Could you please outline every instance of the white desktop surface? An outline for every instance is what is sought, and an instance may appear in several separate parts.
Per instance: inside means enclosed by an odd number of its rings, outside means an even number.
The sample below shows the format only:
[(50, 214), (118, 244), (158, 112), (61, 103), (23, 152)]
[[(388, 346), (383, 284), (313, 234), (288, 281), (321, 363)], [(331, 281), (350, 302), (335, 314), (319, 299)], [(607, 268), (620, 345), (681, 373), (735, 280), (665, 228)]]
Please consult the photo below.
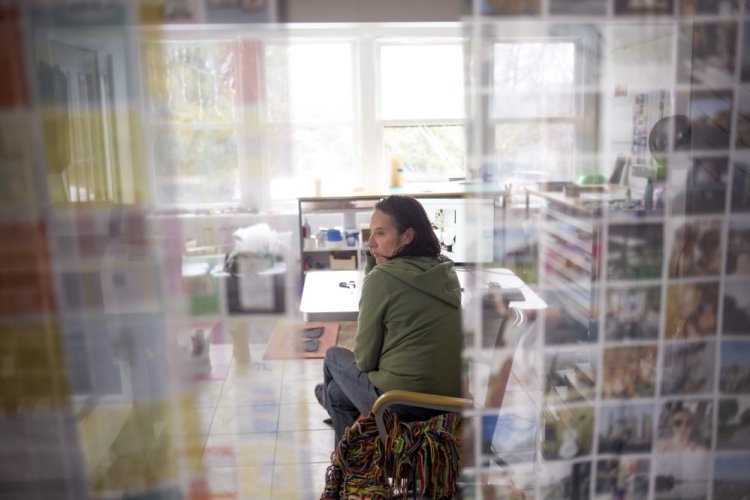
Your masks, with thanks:
[[(364, 274), (364, 270), (354, 270), (338, 271), (323, 270), (307, 272), (300, 305), (300, 311), (305, 314), (350, 314), (358, 312), (359, 301)], [(499, 268), (489, 268), (476, 270), (456, 267), (456, 272), (463, 291), (462, 300), (463, 304), (468, 304), (473, 290), (486, 290), (491, 288), (504, 289), (519, 289), (526, 299), (522, 301), (510, 301), (509, 307), (524, 310), (543, 309), (548, 306), (543, 300), (509, 269)], [(355, 283), (354, 288), (343, 288), (339, 283), (349, 283), (351, 280)]]
[[(310, 271), (305, 274), (305, 281), (300, 306), (300, 311), (306, 314), (335, 313), (357, 313), (359, 308), (359, 301), (364, 274), (364, 270), (322, 270), (320, 271)], [(351, 288), (342, 287), (339, 283), (348, 283), (354, 281), (355, 286)]]

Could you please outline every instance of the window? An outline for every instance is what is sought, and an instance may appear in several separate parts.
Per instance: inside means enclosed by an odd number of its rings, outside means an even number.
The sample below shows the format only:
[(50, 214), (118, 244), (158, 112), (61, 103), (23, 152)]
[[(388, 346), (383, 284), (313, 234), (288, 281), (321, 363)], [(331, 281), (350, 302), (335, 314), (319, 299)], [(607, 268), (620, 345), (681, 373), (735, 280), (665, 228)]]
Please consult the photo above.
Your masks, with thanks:
[(143, 52), (148, 93), (148, 114), (151, 126), (152, 154), (155, 182), (155, 199), (162, 205), (179, 205), (183, 206), (239, 202), (239, 173), (238, 146), (240, 139), (237, 72), (238, 60), (238, 44), (232, 41), (168, 42), (147, 43)]
[(498, 42), (494, 44), (493, 74), (494, 96), (492, 119), (494, 123), (494, 150), (497, 156), (497, 175), (503, 182), (515, 185), (544, 180), (574, 178), (574, 168), (580, 79), (576, 74), (575, 42), (566, 40), (546, 41)]
[[(291, 209), (297, 196), (314, 194), (317, 179), (323, 180), (323, 193), (387, 186), (390, 162), (397, 154), (404, 162), (406, 182), (442, 181), (465, 176), (466, 138), (465, 41), (458, 26), (372, 26), (255, 31), (251, 33), (208, 30), (197, 34), (159, 32), (160, 40), (145, 42), (142, 54), (149, 98), (147, 112), (155, 186), (154, 198), (160, 206), (243, 205), (258, 209)], [(547, 179), (551, 172), (569, 179), (574, 169), (577, 128), (581, 105), (575, 40), (561, 39), (534, 41), (495, 41), (492, 52), (494, 68), (491, 93), (494, 97), (489, 120), (495, 132), (489, 136), (498, 176), (506, 181)]]
[(360, 173), (359, 130), (355, 121), (355, 44), (351, 41), (288, 40), (266, 42), (264, 46), (266, 113), (267, 128), (265, 132), (266, 162), (270, 176), (271, 199), (278, 200), (311, 193), (316, 180), (328, 177), (335, 171), (336, 183), (354, 186)]
[(446, 180), (451, 177), (462, 177), (464, 173), (465, 142), (464, 117), (464, 87), (463, 48), (460, 40), (449, 42), (429, 40), (421, 41), (410, 40), (381, 41), (379, 56), (380, 84), (379, 101), (384, 167), (395, 156), (401, 157), (404, 163), (405, 174), (410, 181)]

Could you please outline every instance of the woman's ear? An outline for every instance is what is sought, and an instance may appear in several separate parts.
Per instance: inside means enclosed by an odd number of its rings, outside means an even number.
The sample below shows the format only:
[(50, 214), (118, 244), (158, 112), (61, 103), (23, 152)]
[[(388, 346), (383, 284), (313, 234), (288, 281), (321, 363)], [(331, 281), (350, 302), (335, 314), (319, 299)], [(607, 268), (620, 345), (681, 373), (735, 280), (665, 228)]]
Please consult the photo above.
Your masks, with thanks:
[(414, 240), (415, 236), (415, 230), (412, 228), (407, 228), (402, 235), (403, 239), (403, 244), (404, 246), (408, 245)]

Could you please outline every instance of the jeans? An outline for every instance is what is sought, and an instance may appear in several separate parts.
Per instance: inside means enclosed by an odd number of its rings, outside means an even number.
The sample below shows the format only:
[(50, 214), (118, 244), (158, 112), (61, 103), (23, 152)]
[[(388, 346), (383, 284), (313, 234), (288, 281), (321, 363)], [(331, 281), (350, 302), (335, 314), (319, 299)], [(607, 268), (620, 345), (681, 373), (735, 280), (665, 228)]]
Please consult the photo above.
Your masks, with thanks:
[(368, 375), (357, 367), (353, 353), (347, 349), (339, 347), (332, 347), (327, 350), (324, 365), (324, 398), (326, 408), (332, 420), (335, 433), (335, 444), (340, 441), (346, 428), (352, 425), (361, 414), (366, 415), (370, 412), (374, 403), (381, 393), (370, 381)]
[[(347, 349), (339, 347), (332, 347), (327, 350), (324, 365), (324, 399), (326, 408), (332, 420), (335, 433), (335, 445), (340, 441), (346, 428), (352, 425), (360, 415), (367, 415), (382, 392), (370, 382), (368, 375), (357, 367), (353, 353)], [(445, 411), (399, 405), (390, 407), (401, 421), (408, 422), (426, 420)]]

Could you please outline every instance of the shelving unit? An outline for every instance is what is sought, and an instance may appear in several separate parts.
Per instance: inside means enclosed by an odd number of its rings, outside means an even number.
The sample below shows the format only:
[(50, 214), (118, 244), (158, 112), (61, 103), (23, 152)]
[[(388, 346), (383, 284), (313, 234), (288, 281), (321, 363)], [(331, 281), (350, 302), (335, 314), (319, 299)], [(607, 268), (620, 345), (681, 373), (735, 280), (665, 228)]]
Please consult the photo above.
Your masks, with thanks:
[[(489, 236), (484, 239), (492, 240), (491, 232), (495, 222), (495, 209), (501, 207), (503, 190), (495, 186), (490, 185), (462, 182), (450, 182), (448, 183), (416, 184), (403, 188), (393, 188), (382, 192), (335, 196), (303, 197), (298, 198), (298, 224), (301, 236), (303, 225), (312, 217), (333, 223), (326, 228), (339, 227), (343, 233), (356, 232), (358, 236), (357, 243), (354, 247), (346, 246), (345, 233), (343, 242), (332, 246), (329, 242), (321, 244), (319, 239), (305, 239), (301, 237), (299, 247), (303, 277), (306, 270), (325, 269), (364, 269), (367, 244), (362, 237), (361, 228), (369, 225), (369, 217), (378, 201), (388, 195), (408, 195), (420, 200), (425, 206), (429, 216), (434, 217), (434, 213), (440, 210), (441, 200), (450, 203), (461, 201), (466, 202), (462, 209), (468, 211), (476, 209), (477, 219), (489, 228)], [(455, 260), (463, 261), (465, 253), (475, 252), (470, 257), (471, 261), (491, 261), (493, 249), (491, 242), (488, 248), (470, 248), (466, 242), (460, 242), (468, 248), (463, 252), (454, 248), (453, 256), (449, 250), (446, 254)], [(462, 221), (471, 215), (466, 211), (461, 217), (458, 206), (450, 206), (455, 218)], [(332, 258), (347, 262), (341, 267), (331, 266)], [(312, 225), (311, 234), (316, 234), (322, 225)], [(482, 239), (482, 235), (467, 235), (467, 239), (473, 237)], [(452, 222), (457, 225), (458, 220)]]

